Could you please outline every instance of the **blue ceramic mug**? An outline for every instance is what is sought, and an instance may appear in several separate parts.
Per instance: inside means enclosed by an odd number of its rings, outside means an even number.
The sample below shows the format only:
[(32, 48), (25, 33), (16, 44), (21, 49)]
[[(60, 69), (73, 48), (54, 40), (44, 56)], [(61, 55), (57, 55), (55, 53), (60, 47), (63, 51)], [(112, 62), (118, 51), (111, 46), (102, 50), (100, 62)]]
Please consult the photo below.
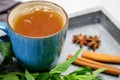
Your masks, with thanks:
[[(31, 2), (27, 2), (19, 5), (13, 9), (11, 11), (8, 16), (8, 21), (7, 23), (3, 22), (0, 22), (0, 29), (6, 33), (10, 38), (10, 39), (15, 56), (19, 62), (23, 67), (33, 71), (43, 71), (48, 70), (55, 66), (56, 63), (58, 59), (62, 49), (63, 44), (65, 40), (66, 35), (68, 26), (68, 17), (64, 9), (57, 5), (51, 2), (45, 1), (33, 1)], [(17, 15), (22, 13), (22, 10), (24, 10), (24, 8), (33, 6), (36, 5), (41, 5), (48, 6), (52, 8), (58, 12), (59, 12), (63, 19), (64, 24), (63, 29), (51, 35), (50, 35), (43, 37), (31, 37), (25, 36), (20, 34), (15, 31), (14, 32), (13, 25), (14, 19)], [(40, 26), (39, 24), (38, 26)]]

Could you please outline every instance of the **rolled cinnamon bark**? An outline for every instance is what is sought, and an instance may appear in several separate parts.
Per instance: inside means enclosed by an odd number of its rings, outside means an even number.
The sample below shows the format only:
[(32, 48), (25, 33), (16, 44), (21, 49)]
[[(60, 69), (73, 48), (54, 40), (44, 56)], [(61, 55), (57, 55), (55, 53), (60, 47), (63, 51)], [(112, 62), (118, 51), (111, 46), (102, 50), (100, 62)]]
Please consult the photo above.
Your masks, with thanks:
[(103, 62), (114, 63), (119, 63), (120, 65), (120, 56), (117, 56), (103, 53), (99, 53), (88, 51), (83, 51), (82, 53), (82, 57), (83, 57), (97, 61)]
[[(111, 75), (113, 75), (118, 76), (120, 73), (120, 69), (115, 67), (109, 66), (109, 65), (98, 62), (85, 58), (81, 57), (81, 59), (79, 56), (78, 58), (74, 60), (73, 64), (75, 64), (81, 66), (87, 66), (93, 69), (104, 68), (105, 68), (107, 69), (103, 72)], [(67, 59), (70, 59), (72, 56), (73, 55), (68, 55)]]

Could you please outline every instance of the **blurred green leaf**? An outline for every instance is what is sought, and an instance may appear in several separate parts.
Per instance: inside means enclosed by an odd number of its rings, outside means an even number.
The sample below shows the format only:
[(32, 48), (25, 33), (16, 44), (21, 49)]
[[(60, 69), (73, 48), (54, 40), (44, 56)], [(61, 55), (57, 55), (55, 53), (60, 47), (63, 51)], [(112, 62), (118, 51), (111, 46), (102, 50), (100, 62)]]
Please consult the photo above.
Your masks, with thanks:
[(52, 74), (59, 74), (67, 70), (68, 68), (71, 64), (77, 57), (80, 53), (82, 49), (81, 47), (75, 54), (75, 56), (74, 54), (72, 58), (70, 58), (70, 59), (58, 64), (57, 66), (56, 64), (56, 67), (52, 69), (49, 73)]
[(35, 79), (26, 69), (25, 71), (25, 76), (27, 80), (35, 80)]
[(39, 73), (39, 75), (35, 77), (37, 78), (34, 80), (48, 80), (50, 76), (50, 74), (48, 73)]
[(9, 73), (5, 75), (4, 76), (3, 80), (19, 80), (19, 78), (17, 77), (18, 76), (13, 73)]
[(0, 64), (1, 68), (2, 66), (11, 65), (13, 64), (13, 60), (12, 59), (13, 53), (12, 49), (11, 44), (10, 42), (0, 42), (0, 51), (2, 55), (4, 58), (4, 59), (1, 65)]

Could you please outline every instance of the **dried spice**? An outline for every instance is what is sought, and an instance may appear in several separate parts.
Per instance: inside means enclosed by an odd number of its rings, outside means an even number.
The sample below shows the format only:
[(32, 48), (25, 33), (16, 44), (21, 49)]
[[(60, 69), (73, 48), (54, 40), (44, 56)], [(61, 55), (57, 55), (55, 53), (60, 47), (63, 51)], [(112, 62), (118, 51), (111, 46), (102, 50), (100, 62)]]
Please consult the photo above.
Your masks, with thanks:
[(80, 34), (78, 35), (74, 35), (73, 38), (73, 43), (79, 44), (81, 48), (83, 45), (89, 46), (87, 47), (94, 49), (92, 50), (96, 50), (99, 46), (100, 44), (100, 40), (98, 36), (91, 36), (87, 37), (87, 35), (84, 35)]
[(93, 49), (94, 50), (95, 50), (99, 47), (100, 43), (99, 37), (97, 36), (89, 36), (89, 38), (87, 40), (87, 46)]
[(81, 48), (84, 44), (88, 43), (87, 42), (87, 36), (85, 35), (79, 34), (81, 35), (74, 35), (73, 38), (73, 42), (79, 44)]

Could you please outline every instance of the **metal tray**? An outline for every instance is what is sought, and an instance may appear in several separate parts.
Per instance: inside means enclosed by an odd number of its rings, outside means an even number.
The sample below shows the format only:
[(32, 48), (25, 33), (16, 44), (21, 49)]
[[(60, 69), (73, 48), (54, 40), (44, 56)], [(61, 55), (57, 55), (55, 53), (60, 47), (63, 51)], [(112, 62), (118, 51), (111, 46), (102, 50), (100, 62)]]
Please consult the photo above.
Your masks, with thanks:
[[(58, 63), (62, 62), (62, 61), (66, 60), (66, 58), (69, 53), (74, 54), (80, 47), (72, 43), (73, 35), (78, 34), (84, 34), (89, 36), (90, 35), (94, 36), (95, 35), (99, 36), (101, 41), (101, 45), (100, 46), (96, 51), (96, 52), (100, 52), (102, 53), (118, 55), (120, 56), (120, 39), (119, 34), (120, 36), (120, 31), (111, 21), (108, 17), (106, 17), (102, 11), (97, 11), (95, 12), (94, 12), (78, 16), (73, 17), (69, 19), (69, 24), (67, 36), (65, 42), (63, 49), (63, 50), (58, 61)], [(101, 76), (102, 76), (104, 80), (119, 80), (118, 76), (114, 76), (106, 74), (101, 73), (101, 74), (98, 75)], [(7, 69), (9, 70), (20, 71), (21, 68), (19, 68), (19, 64), (17, 62), (16, 64), (9, 68)], [(79, 67), (74, 65), (73, 66), (72, 64), (68, 70), (67, 70), (65, 74), (66, 74), (74, 70), (75, 69)], [(118, 64), (107, 64), (113, 66), (120, 68), (120, 65)], [(9, 39), (4, 36), (5, 37), (0, 37), (4, 40), (9, 41)], [(85, 46), (83, 46), (83, 50), (90, 50)], [(1, 58), (0, 56), (0, 60), (1, 62)]]
[[(66, 40), (64, 46), (63, 51), (59, 59), (58, 63), (64, 61), (69, 53), (72, 53), (73, 54), (78, 50), (79, 46), (75, 44), (72, 43), (73, 35), (78, 34), (84, 34), (89, 36), (90, 35), (94, 36), (95, 35), (99, 36), (101, 41), (101, 45), (100, 46), (95, 52), (102, 52), (108, 54), (119, 55), (120, 57), (120, 39), (119, 34), (120, 36), (120, 31), (111, 21), (108, 17), (106, 17), (102, 11), (97, 11), (95, 12), (90, 13), (83, 15), (78, 16), (71, 18), (70, 17), (69, 26), (69, 27)], [(102, 76), (104, 80), (119, 80), (117, 76), (107, 75), (109, 74), (102, 74), (101, 72), (100, 76)], [(72, 65), (67, 72), (70, 72), (78, 67), (79, 66)], [(120, 68), (120, 64), (107, 64), (113, 66)], [(92, 51), (91, 50), (87, 48), (89, 47), (83, 46), (83, 50), (88, 50)]]

